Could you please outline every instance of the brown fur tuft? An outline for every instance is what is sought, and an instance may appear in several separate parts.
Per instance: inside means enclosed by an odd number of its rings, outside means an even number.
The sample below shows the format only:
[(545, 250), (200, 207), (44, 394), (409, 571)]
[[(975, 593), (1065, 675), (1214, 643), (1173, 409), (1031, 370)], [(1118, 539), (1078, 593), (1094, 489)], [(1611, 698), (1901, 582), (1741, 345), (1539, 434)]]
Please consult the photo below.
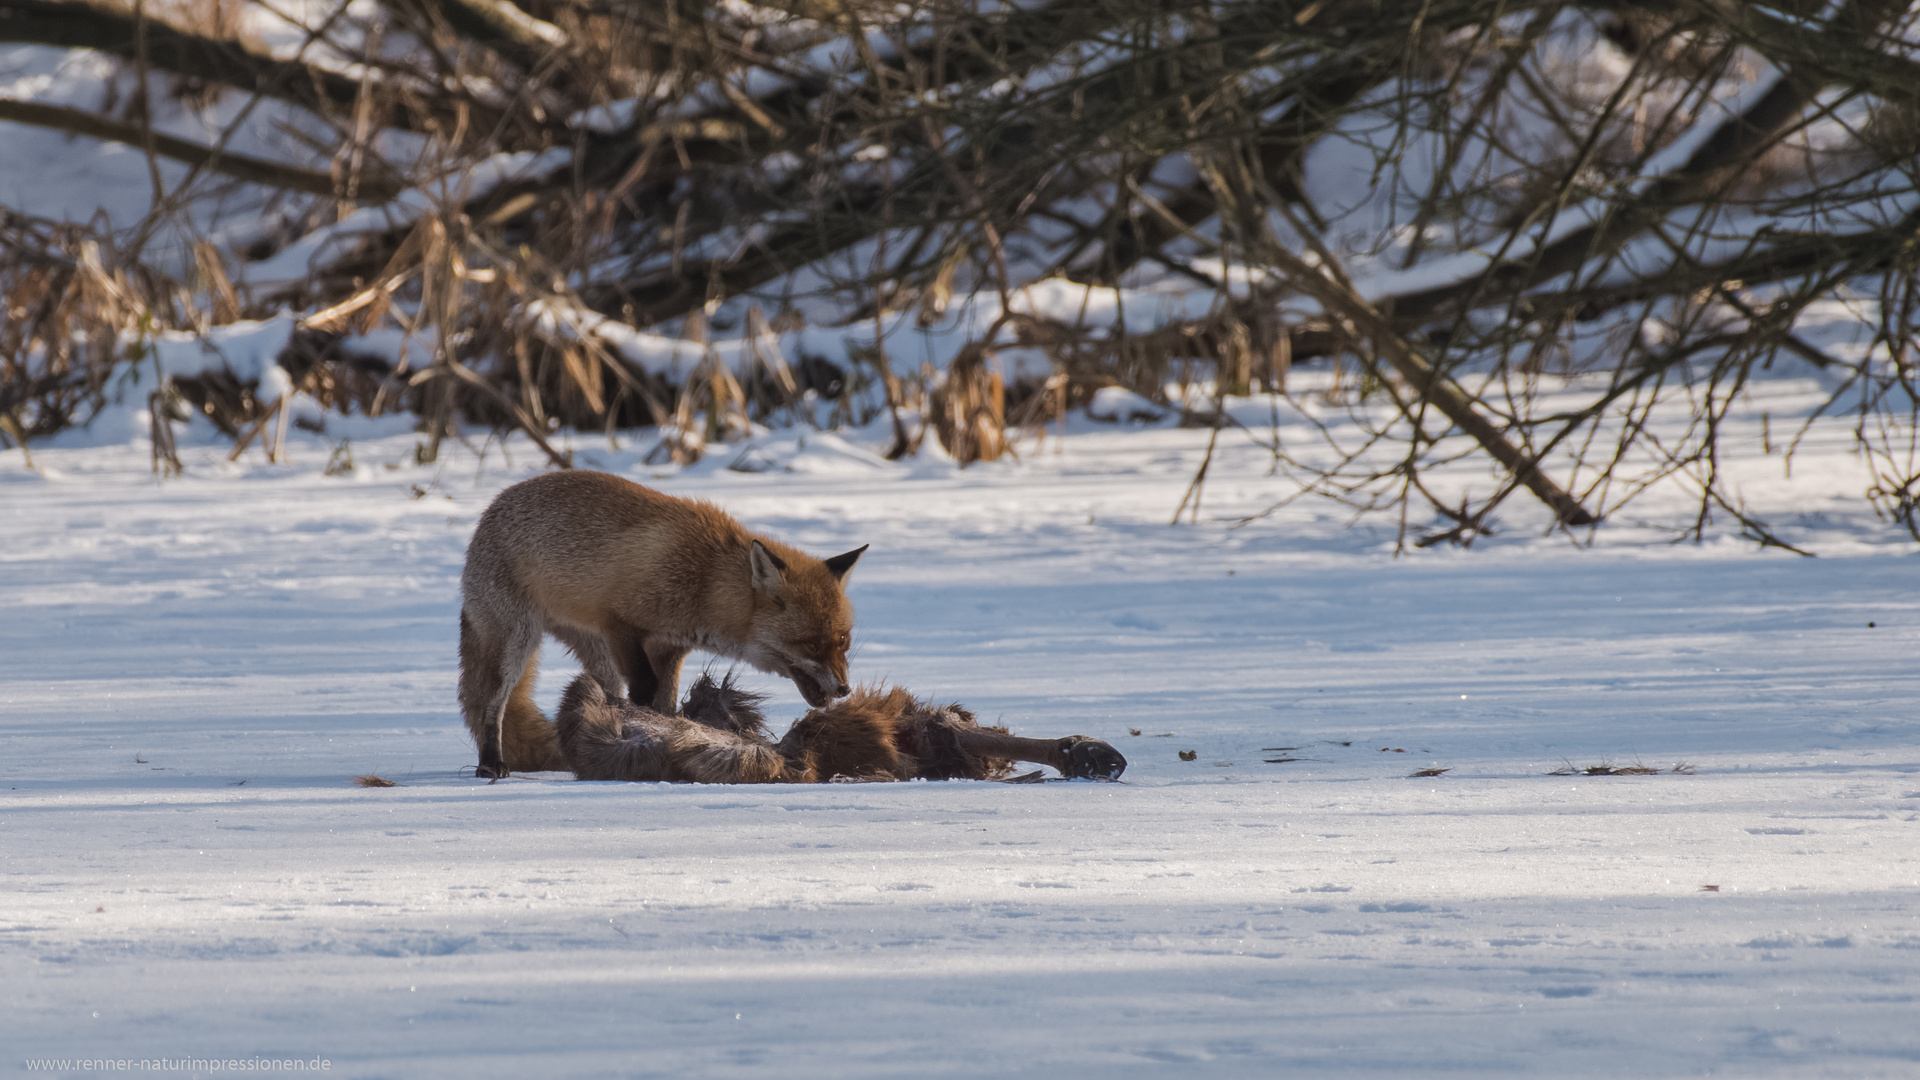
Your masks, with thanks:
[(972, 714), (958, 704), (936, 709), (902, 688), (859, 687), (847, 699), (811, 712), (795, 723), (781, 742), (782, 752), (791, 760), (809, 758), (822, 779), (960, 779), (997, 780), (1013, 771), (1010, 758), (975, 753), (962, 745), (961, 732), (1007, 736), (1007, 728), (978, 726)]
[(781, 752), (790, 760), (808, 760), (821, 779), (906, 780), (916, 775), (912, 756), (901, 753), (898, 737), (901, 722), (918, 705), (905, 689), (860, 687), (842, 701), (814, 710), (794, 723), (780, 743)]
[(595, 679), (583, 674), (567, 688), (558, 713), (558, 744), (579, 780), (680, 781), (707, 783), (760, 783), (790, 780), (785, 759), (763, 738), (710, 726), (679, 716), (668, 716), (621, 699), (608, 697)]
[(762, 711), (765, 695), (747, 691), (737, 686), (734, 672), (728, 671), (720, 683), (715, 683), (709, 673), (704, 672), (688, 693), (680, 708), (680, 714), (697, 723), (719, 730), (766, 739), (771, 736)]

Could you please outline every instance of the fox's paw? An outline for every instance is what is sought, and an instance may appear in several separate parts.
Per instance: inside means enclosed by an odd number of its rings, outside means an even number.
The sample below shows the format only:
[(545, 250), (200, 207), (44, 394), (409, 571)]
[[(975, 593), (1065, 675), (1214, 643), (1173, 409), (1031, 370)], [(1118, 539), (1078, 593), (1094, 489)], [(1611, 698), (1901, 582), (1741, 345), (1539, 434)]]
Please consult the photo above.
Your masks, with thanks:
[(1121, 776), (1127, 765), (1126, 759), (1117, 749), (1103, 741), (1083, 736), (1068, 736), (1058, 741), (1062, 763), (1059, 770), (1068, 778), (1082, 778), (1100, 780), (1115, 780)]
[(495, 780), (507, 777), (511, 773), (504, 763), (498, 761), (488, 762), (483, 760), (476, 768), (476, 778), (480, 779)]

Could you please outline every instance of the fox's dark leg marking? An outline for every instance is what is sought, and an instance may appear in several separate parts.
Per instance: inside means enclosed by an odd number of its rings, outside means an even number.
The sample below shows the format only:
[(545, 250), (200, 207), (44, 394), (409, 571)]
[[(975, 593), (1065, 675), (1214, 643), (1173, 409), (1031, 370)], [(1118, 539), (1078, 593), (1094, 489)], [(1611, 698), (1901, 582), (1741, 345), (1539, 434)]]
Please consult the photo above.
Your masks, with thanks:
[(653, 709), (660, 682), (659, 674), (650, 662), (641, 635), (634, 633), (615, 645), (616, 654), (626, 668), (627, 686), (627, 697), (633, 704)]
[(678, 686), (681, 669), (688, 650), (677, 646), (662, 644), (656, 641), (646, 648), (647, 662), (656, 679), (652, 702), (635, 702), (646, 705), (663, 714), (671, 716), (678, 712)]
[(629, 653), (628, 688), (628, 699), (634, 704), (652, 709), (660, 680), (651, 665), (644, 649), (636, 645)]
[(476, 769), (476, 778), (493, 780), (508, 776), (496, 739), (480, 752), (480, 761)]
[[(659, 680), (644, 648), (644, 633), (640, 628), (624, 624), (610, 627), (605, 634), (605, 645), (611, 659), (625, 679), (627, 697), (634, 704), (651, 708)], [(617, 689), (606, 687), (609, 698), (617, 696)]]

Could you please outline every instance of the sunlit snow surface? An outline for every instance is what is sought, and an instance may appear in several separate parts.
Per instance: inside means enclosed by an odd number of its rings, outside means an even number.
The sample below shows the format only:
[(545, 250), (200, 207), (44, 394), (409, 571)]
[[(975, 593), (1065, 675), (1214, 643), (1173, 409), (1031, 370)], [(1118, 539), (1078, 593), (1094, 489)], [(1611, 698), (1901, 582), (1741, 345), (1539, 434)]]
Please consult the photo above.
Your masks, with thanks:
[[(1113, 429), (1081, 420), (1011, 464), (884, 463), (884, 432), (766, 436), (749, 474), (725, 470), (732, 448), (674, 476), (641, 464), (649, 437), (573, 438), (583, 463), (719, 502), (755, 527), (824, 554), (871, 542), (851, 589), (860, 614), (853, 669), (1035, 734), (1109, 738), (1131, 761), (1124, 783), (846, 785), (736, 788), (576, 783), (551, 773), (482, 784), (453, 697), (459, 565), (473, 521), (495, 491), (541, 464), (525, 444), (413, 466), (411, 434), (355, 438), (351, 476), (322, 477), (329, 441), (296, 432), (289, 465), (227, 464), (221, 442), (185, 448), (187, 476), (156, 485), (142, 444), (52, 447), (0, 467), (0, 977), (9, 992), (0, 1044), (11, 1058), (324, 1057), (343, 1076), (1278, 1076), (1283, 1075), (1912, 1076), (1920, 1072), (1920, 594), (1914, 545), (1858, 502), (1867, 483), (1840, 430), (1804, 444), (1789, 480), (1754, 430), (1729, 458), (1752, 507), (1821, 559), (1759, 551), (1716, 524), (1703, 545), (1668, 543), (1686, 493), (1655, 491), (1577, 547), (1516, 498), (1475, 548), (1393, 555), (1393, 520), (1347, 529), (1344, 509), (1307, 501), (1235, 530), (1286, 492), (1245, 438), (1222, 438), (1197, 526), (1167, 524), (1208, 442), (1201, 429)], [(1562, 766), (1680, 764), (1694, 775), (1552, 776)], [(804, 709), (792, 686), (752, 673), (783, 720)], [(550, 710), (571, 665), (552, 649), (540, 697)], [(1484, 496), (1491, 478), (1462, 472), (1452, 482)], [(364, 772), (401, 786), (355, 788)]]

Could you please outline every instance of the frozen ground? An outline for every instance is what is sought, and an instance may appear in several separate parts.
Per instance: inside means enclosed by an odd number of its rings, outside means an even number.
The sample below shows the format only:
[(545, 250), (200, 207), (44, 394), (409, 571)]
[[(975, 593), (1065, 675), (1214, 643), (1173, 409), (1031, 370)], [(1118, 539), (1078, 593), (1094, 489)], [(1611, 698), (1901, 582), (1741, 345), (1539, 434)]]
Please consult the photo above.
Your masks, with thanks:
[[(40, 449), (30, 473), (15, 450), (0, 468), (0, 980), (10, 989), (0, 1041), (16, 1069), (37, 1058), (321, 1058), (353, 1077), (1195, 1075), (1920, 1076), (1920, 674), (1916, 547), (1863, 511), (1843, 429), (1805, 444), (1788, 483), (1775, 456), (1733, 456), (1751, 503), (1822, 559), (1764, 552), (1726, 536), (1674, 547), (1653, 526), (1685, 515), (1680, 493), (1651, 495), (1581, 548), (1539, 533), (1537, 512), (1516, 500), (1476, 549), (1393, 557), (1386, 527), (1346, 530), (1339, 509), (1302, 503), (1242, 530), (1220, 520), (1263, 508), (1281, 492), (1258, 452), (1235, 444), (1215, 466), (1199, 526), (1165, 525), (1205, 444), (1205, 432), (1083, 428), (1008, 466), (888, 465), (833, 439), (771, 439), (758, 476), (707, 465), (665, 477), (638, 463), (649, 442), (576, 441), (589, 463), (718, 500), (754, 526), (824, 553), (871, 542), (851, 589), (860, 614), (855, 673), (968, 705), (1025, 733), (1104, 736), (1130, 757), (1126, 783), (845, 785), (753, 788), (579, 784), (551, 774), (483, 785), (453, 700), (457, 576), (468, 531), (491, 494), (539, 464), (528, 450), (412, 466), (407, 434), (356, 438), (354, 474), (325, 478), (326, 442), (299, 436), (289, 466), (225, 465), (215, 446), (185, 450), (189, 474), (157, 487), (140, 444)], [(1696, 770), (1613, 777), (1547, 775), (1602, 763)], [(792, 687), (756, 674), (782, 717), (803, 709)], [(553, 655), (542, 693), (550, 708), (568, 665)], [(352, 787), (369, 771), (401, 786)]]

